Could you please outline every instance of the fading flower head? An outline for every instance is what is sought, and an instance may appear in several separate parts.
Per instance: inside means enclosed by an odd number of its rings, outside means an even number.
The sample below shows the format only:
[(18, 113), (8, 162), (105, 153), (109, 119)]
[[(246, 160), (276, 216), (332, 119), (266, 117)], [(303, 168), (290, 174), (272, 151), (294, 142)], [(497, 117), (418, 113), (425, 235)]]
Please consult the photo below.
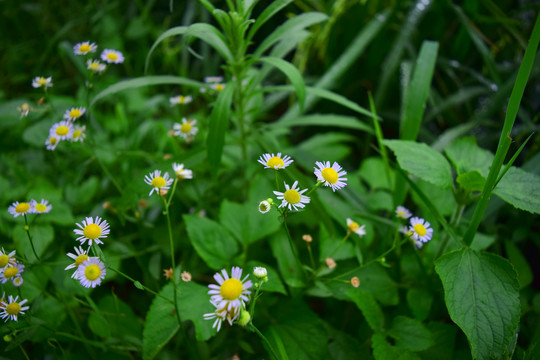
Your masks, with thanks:
[(322, 162), (316, 161), (316, 167), (314, 173), (318, 180), (323, 182), (325, 186), (330, 186), (333, 191), (338, 190), (346, 186), (346, 182), (349, 179), (342, 177), (347, 174), (346, 171), (342, 171), (342, 167), (336, 162), (330, 167), (330, 161)]
[(96, 51), (98, 46), (94, 43), (90, 43), (90, 41), (85, 41), (75, 45), (73, 49), (75, 54), (78, 55), (85, 55), (92, 52), (92, 53)]
[(106, 64), (100, 62), (99, 60), (95, 59), (88, 59), (87, 62), (87, 69), (94, 73), (99, 74), (106, 70)]
[(407, 219), (411, 217), (412, 215), (412, 213), (406, 208), (402, 206), (397, 206), (396, 211), (395, 209), (396, 216), (402, 219)]
[(46, 147), (46, 149), (50, 151), (54, 151), (60, 141), (60, 139), (54, 134), (49, 134), (49, 135), (45, 143)]
[(192, 280), (192, 276), (191, 273), (187, 272), (188, 271), (184, 271), (181, 273), (181, 277), (182, 281), (186, 282), (190, 282)]
[(171, 185), (174, 180), (169, 178), (168, 172), (164, 172), (163, 178), (161, 175), (161, 170), (156, 170), (145, 177), (144, 182), (153, 187), (149, 193), (150, 197), (155, 190), (157, 194), (161, 194), (161, 190), (169, 190)]
[(35, 77), (32, 81), (32, 86), (35, 88), (43, 87), (45, 90), (49, 87), (52, 87), (53, 85), (52, 81), (52, 77), (46, 77), (48, 78), (37, 76), (39, 77)]
[(91, 257), (81, 263), (78, 267), (76, 273), (75, 278), (80, 281), (81, 285), (88, 288), (92, 287), (93, 288), (100, 285), (102, 280), (106, 277), (106, 270), (105, 266), (98, 257)]
[(19, 107), (16, 108), (21, 112), (21, 116), (20, 117), (21, 119), (27, 116), (28, 116), (29, 113), (31, 109), (29, 105), (30, 104), (24, 103)]
[(331, 269), (335, 268), (337, 264), (336, 263), (334, 259), (329, 257), (325, 259), (327, 265), (329, 269)]
[(354, 232), (355, 233), (361, 237), (365, 235), (366, 235), (365, 226), (365, 225), (360, 226), (358, 223), (349, 218), (346, 219), (348, 229), (350, 232)]
[(96, 217), (95, 220), (91, 217), (86, 217), (81, 224), (77, 223), (76, 226), (80, 228), (72, 230), (79, 236), (76, 240), (81, 242), (82, 246), (88, 239), (88, 245), (92, 247), (92, 243), (103, 244), (103, 242), (99, 239), (106, 238), (110, 232), (109, 225), (106, 220)]
[[(88, 250), (84, 250), (81, 246), (73, 248), (75, 249), (75, 254), (69, 253), (66, 255), (75, 261), (69, 265), (64, 269), (66, 270), (73, 269), (73, 268), (77, 269), (83, 262), (89, 259), (88, 253), (89, 249)], [(77, 272), (76, 270), (72, 275), (71, 278), (76, 278)]]
[(173, 163), (173, 170), (175, 173), (176, 177), (178, 177), (180, 179), (192, 179), (192, 170), (186, 169), (185, 169), (183, 164)]
[(280, 152), (275, 155), (272, 153), (266, 153), (260, 156), (258, 162), (265, 166), (263, 168), (271, 168), (276, 170), (283, 169), (290, 165), (294, 160), (291, 159), (290, 156), (286, 155), (282, 157), (281, 152)]
[(171, 97), (169, 100), (171, 106), (178, 105), (183, 105), (191, 103), (193, 100), (192, 96), (187, 95), (189, 96), (178, 95), (178, 96)]
[(21, 275), (24, 271), (24, 265), (17, 262), (14, 264), (8, 264), (7, 266), (0, 270), (0, 282), (3, 284), (10, 280), (12, 280), (17, 277), (20, 277)]
[(72, 136), (70, 140), (73, 142), (83, 142), (86, 136), (86, 126), (84, 125), (81, 126), (76, 124), (73, 127), (73, 129)]
[(292, 211), (293, 208), (298, 211), (298, 208), (302, 209), (307, 204), (310, 202), (310, 198), (302, 194), (307, 191), (307, 189), (301, 190), (297, 188), (298, 182), (296, 180), (290, 188), (288, 184), (284, 183), (286, 191), (282, 193), (283, 192), (273, 191), (273, 193), (278, 197), (276, 198), (283, 201), (278, 207), (288, 207), (288, 209)]
[(355, 276), (356, 277), (351, 278), (350, 282), (353, 287), (358, 288), (360, 286), (360, 282), (359, 278)]

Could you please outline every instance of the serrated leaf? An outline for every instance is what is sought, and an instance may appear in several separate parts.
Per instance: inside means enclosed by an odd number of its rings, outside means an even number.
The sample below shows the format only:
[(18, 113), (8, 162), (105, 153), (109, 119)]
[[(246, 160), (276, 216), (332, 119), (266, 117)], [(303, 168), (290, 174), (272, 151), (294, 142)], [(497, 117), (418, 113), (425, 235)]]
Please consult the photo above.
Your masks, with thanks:
[(468, 337), (472, 352), (473, 358), (482, 360), (494, 357), (502, 357), (511, 341), (518, 326), (520, 314), (519, 285), (516, 274), (511, 264), (506, 260), (498, 256), (487, 253), (478, 253), (468, 247), (446, 254), (437, 260), (435, 266), (443, 284), (445, 295), (445, 301), (451, 318), (463, 331)]
[(480, 148), (476, 143), (476, 138), (470, 137), (464, 137), (453, 142), (445, 149), (445, 153), (454, 166), (458, 175), (475, 170), (479, 172), (486, 179), (489, 171), (489, 169), (495, 156), (490, 151)]
[[(210, 295), (208, 295), (208, 287), (192, 282), (182, 282), (177, 286), (178, 294), (178, 306), (180, 317), (182, 321), (191, 320), (195, 326), (195, 336), (198, 341), (205, 341), (211, 338), (217, 332), (213, 327), (212, 329), (213, 321), (204, 319), (203, 315), (215, 311), (215, 309), (210, 302)], [(166, 286), (173, 286), (171, 284)]]
[(466, 172), (457, 176), (456, 181), (462, 188), (468, 191), (482, 191), (485, 184), (485, 179), (478, 170)]
[(364, 317), (371, 328), (375, 331), (382, 331), (384, 326), (384, 316), (380, 307), (377, 303), (372, 295), (366, 291), (358, 288), (349, 287), (346, 292), (350, 300), (354, 302), (361, 311)]
[(214, 177), (217, 174), (225, 142), (225, 135), (228, 129), (229, 117), (234, 91), (233, 83), (228, 83), (218, 96), (216, 103), (210, 115), (210, 122), (207, 140), (207, 151), (209, 166)]
[(401, 168), (418, 177), (442, 188), (450, 188), (453, 182), (450, 165), (443, 155), (432, 149), (424, 143), (417, 143), (412, 141), (400, 140), (384, 140), (383, 143), (393, 151)]
[(238, 243), (229, 234), (226, 229), (216, 222), (207, 218), (202, 217), (195, 215), (184, 215), (183, 218), (186, 225), (187, 232), (193, 246), (197, 252), (210, 268), (217, 270), (222, 269), (231, 263), (238, 250)]
[(392, 327), (387, 333), (396, 340), (396, 347), (417, 352), (428, 349), (433, 343), (432, 335), (428, 329), (418, 320), (402, 316), (398, 316), (394, 318)]
[(517, 208), (523, 210), (533, 213), (538, 214), (540, 213), (540, 176), (528, 172), (516, 167), (512, 166), (498, 184), (493, 191), (497, 196)]

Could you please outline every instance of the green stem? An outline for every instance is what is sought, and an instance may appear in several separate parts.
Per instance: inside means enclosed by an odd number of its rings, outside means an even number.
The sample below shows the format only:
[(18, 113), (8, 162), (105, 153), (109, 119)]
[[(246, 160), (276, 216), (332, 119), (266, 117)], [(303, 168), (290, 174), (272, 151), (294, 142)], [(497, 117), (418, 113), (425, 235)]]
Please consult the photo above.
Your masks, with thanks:
[(258, 333), (257, 334), (267, 346), (269, 351), (274, 359), (279, 360), (280, 358), (275, 350), (273, 346), (263, 334), (251, 323), (250, 325), (250, 329), (256, 333)]
[(25, 222), (25, 226), (24, 228), (26, 232), (31, 245), (31, 247), (35, 256), (38, 261), (40, 261), (40, 259), (35, 249), (31, 235), (30, 236), (29, 226), (26, 214), (23, 214), (23, 215)]
[(320, 180), (305, 194), (305, 196), (309, 196), (312, 192), (316, 190), (322, 185), (324, 181)]
[[(174, 301), (175, 311), (177, 319), (179, 326), (181, 326), (181, 320), (179, 315), (177, 297), (176, 270), (177, 272), (174, 253), (174, 245), (172, 232), (172, 228), (170, 219), (169, 208), (168, 204), (164, 197), (162, 197), (164, 203), (168, 229), (170, 246), (171, 256), (171, 261), (173, 270), (173, 274), (172, 281), (174, 289)], [(170, 198), (174, 195), (175, 186), (171, 193)], [(175, 183), (176, 186), (176, 180)]]
[(146, 291), (156, 296), (160, 297), (168, 302), (172, 304), (174, 304), (175, 303), (171, 300), (167, 298), (152, 290), (138, 281), (129, 276), (121, 271), (109, 266), (106, 267), (129, 280), (134, 283), (137, 288), (142, 288)]
[(283, 224), (286, 231), (287, 236), (291, 250), (295, 259), (297, 268), (303, 270), (302, 264), (300, 262), (298, 254), (295, 246), (289, 231), (286, 221), (286, 214), (284, 210), (283, 215)]

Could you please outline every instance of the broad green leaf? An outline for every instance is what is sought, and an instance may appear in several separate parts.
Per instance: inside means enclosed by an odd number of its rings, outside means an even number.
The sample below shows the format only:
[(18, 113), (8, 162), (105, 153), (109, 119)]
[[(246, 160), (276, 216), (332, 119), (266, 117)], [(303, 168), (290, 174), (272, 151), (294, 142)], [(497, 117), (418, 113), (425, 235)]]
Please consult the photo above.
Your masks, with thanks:
[(445, 148), (445, 153), (452, 163), (458, 175), (468, 172), (477, 171), (485, 178), (487, 177), (489, 170), (495, 156), (490, 152), (479, 147), (476, 143), (476, 138), (470, 137), (465, 137), (452, 142), (449, 146)]
[(441, 188), (450, 188), (453, 182), (450, 165), (443, 155), (432, 149), (426, 144), (403, 140), (386, 140), (382, 142), (393, 151), (401, 168), (410, 173)]
[[(102, 314), (107, 320), (108, 331), (113, 338), (121, 339), (125, 342), (131, 343), (135, 345), (141, 345), (139, 344), (142, 334), (142, 327), (130, 306), (115, 296), (107, 295), (99, 300), (98, 307)], [(97, 313), (92, 312), (89, 317), (89, 324), (100, 321), (100, 317)], [(104, 337), (104, 334), (97, 330), (97, 328), (90, 326), (93, 332), (100, 337)]]
[[(30, 235), (31, 235), (34, 247), (39, 257), (41, 258), (45, 252), (46, 248), (51, 244), (54, 238), (54, 231), (51, 225), (34, 224), (30, 226), (29, 231)], [(24, 255), (28, 261), (32, 263), (37, 261), (33, 252), (30, 241), (23, 225), (17, 225), (13, 231), (13, 236), (18, 254)]]
[(274, 257), (277, 261), (279, 270), (282, 277), (287, 285), (293, 287), (300, 287), (304, 286), (304, 273), (300, 263), (296, 258), (284, 231), (275, 234), (271, 237), (269, 243)]
[[(457, 206), (457, 204), (452, 188), (443, 189), (429, 182), (423, 180), (419, 180), (415, 183), (437, 210), (438, 213), (442, 216), (451, 217)], [(425, 211), (427, 213), (431, 212), (428, 207), (422, 205), (423, 201), (420, 195), (414, 190), (412, 194), (413, 201), (421, 206)]]
[(328, 350), (330, 354), (329, 359), (338, 360), (365, 359), (371, 358), (371, 353), (369, 345), (365, 343), (361, 343), (359, 339), (351, 334), (344, 332), (331, 329), (330, 340), (328, 346)]
[(36, 308), (32, 307), (32, 317), (36, 317), (43, 321), (46, 327), (39, 327), (35, 334), (32, 336), (31, 340), (38, 343), (44, 341), (52, 336), (51, 331), (58, 330), (66, 317), (67, 313), (61, 303), (52, 296), (47, 296), (39, 303), (39, 307)]
[(420, 50), (411, 82), (405, 96), (402, 108), (402, 115), (400, 133), (400, 138), (404, 140), (416, 140), (423, 116), (427, 99), (430, 91), (431, 83), (438, 51), (438, 43), (431, 41), (424, 41)]
[(462, 188), (470, 192), (475, 191), (482, 191), (485, 184), (485, 179), (478, 170), (466, 172), (457, 176), (456, 181)]
[(238, 243), (229, 234), (226, 229), (216, 222), (210, 219), (196, 215), (184, 215), (183, 218), (186, 225), (187, 232), (193, 246), (197, 252), (210, 268), (217, 270), (221, 270), (231, 263), (238, 250)]
[(206, 84), (182, 77), (165, 75), (158, 76), (148, 76), (117, 82), (98, 93), (93, 99), (90, 105), (90, 108), (99, 101), (104, 98), (122, 91), (135, 88), (158, 85), (164, 85), (168, 84), (173, 85), (182, 85), (196, 88), (198, 89), (206, 86)]
[(198, 38), (213, 47), (222, 57), (227, 63), (232, 63), (234, 58), (226, 42), (225, 38), (218, 29), (213, 26), (209, 24), (201, 23), (197, 23), (189, 26), (184, 35), (187, 38), (191, 36)]
[(292, 2), (292, 0), (276, 0), (271, 2), (259, 16), (258, 15), (255, 22), (252, 26), (247, 36), (248, 41), (250, 40), (260, 27), (270, 19), (277, 13), (286, 6)]
[(45, 142), (47, 139), (47, 135), (52, 124), (49, 120), (43, 120), (31, 125), (27, 127), (22, 136), (22, 139), (28, 144), (33, 145), (36, 147), (41, 147), (45, 150)]
[(520, 315), (519, 286), (515, 272), (511, 264), (506, 260), (498, 256), (487, 253), (479, 253), (469, 248), (465, 248), (444, 255), (436, 261), (435, 268), (441, 279), (444, 288), (446, 305), (451, 318), (463, 331), (468, 337), (473, 357), (480, 360), (489, 359), (494, 356), (502, 357), (511, 341), (517, 328)]
[(533, 278), (533, 274), (530, 266), (527, 260), (516, 245), (512, 242), (507, 240), (505, 243), (505, 248), (507, 256), (510, 261), (513, 265), (518, 275), (518, 279), (521, 289), (527, 286), (532, 282)]
[(527, 172), (519, 168), (511, 167), (498, 184), (493, 192), (496, 195), (510, 204), (519, 209), (538, 214), (540, 213), (540, 176)]
[(380, 307), (373, 297), (370, 293), (359, 288), (349, 287), (346, 292), (350, 300), (352, 300), (357, 306), (359, 308), (370, 327), (372, 329), (377, 332), (382, 331), (384, 327), (384, 316), (382, 311)]
[[(388, 179), (385, 172), (385, 167), (384, 163), (380, 157), (372, 157), (363, 160), (361, 164), (359, 174), (363, 181), (370, 185), (370, 189), (384, 189), (391, 190), (391, 184), (388, 183)], [(392, 171), (391, 176), (392, 182), (395, 176), (395, 175)]]
[[(154, 299), (146, 316), (143, 333), (143, 359), (148, 360), (153, 359), (158, 353), (170, 340), (180, 328), (175, 312), (174, 304), (170, 303), (157, 295)], [(172, 300), (173, 298), (173, 284), (169, 283), (158, 294)]]
[(291, 82), (295, 89), (296, 94), (301, 108), (302, 108), (305, 100), (306, 94), (306, 90), (304, 81), (302, 76), (296, 67), (289, 62), (277, 57), (261, 57), (260, 61), (275, 67), (281, 71)]
[[(205, 341), (211, 338), (217, 332), (212, 326), (214, 321), (204, 319), (203, 315), (215, 311), (215, 309), (210, 302), (210, 295), (208, 295), (209, 288), (206, 286), (198, 284), (195, 282), (182, 282), (177, 285), (177, 298), (179, 314), (182, 321), (191, 320), (195, 327), (195, 336), (198, 341)], [(166, 286), (172, 287), (172, 283)], [(170, 297), (172, 300), (172, 290)]]
[(268, 282), (264, 283), (262, 287), (263, 291), (275, 292), (283, 294), (287, 294), (284, 286), (280, 279), (278, 272), (271, 267), (261, 262), (255, 261), (249, 261), (244, 268), (245, 272), (250, 274), (250, 278), (254, 284), (258, 279), (253, 275), (253, 271), (254, 267), (263, 267), (267, 269), (268, 278)]
[(230, 113), (234, 92), (233, 83), (228, 83), (220, 93), (210, 116), (210, 122), (207, 140), (207, 152), (209, 165), (213, 176), (217, 175), (218, 170), (222, 155), (223, 149), (225, 142), (225, 135), (228, 129)]
[(387, 333), (396, 340), (396, 347), (413, 351), (420, 351), (428, 349), (433, 344), (433, 340), (430, 331), (418, 320), (402, 316), (398, 316), (394, 318), (392, 327)]
[(373, 133), (372, 128), (354, 117), (332, 114), (311, 114), (313, 115), (300, 116), (285, 122), (277, 122), (270, 125), (273, 129), (286, 127), (288, 128), (294, 126), (329, 126), (365, 131), (371, 134)]
[(226, 228), (242, 243), (246, 246), (275, 232), (280, 228), (280, 223), (272, 213), (262, 214), (257, 210), (257, 203), (253, 203), (247, 202), (243, 204), (238, 204), (224, 200), (221, 205), (220, 212), (220, 223)]
[(324, 21), (328, 18), (326, 14), (315, 12), (306, 12), (308, 13), (303, 13), (288, 20), (283, 24), (274, 30), (257, 48), (254, 52), (253, 57), (257, 58), (262, 55), (265, 51), (277, 42), (293, 33), (306, 28), (314, 24)]
[(373, 351), (373, 355), (376, 360), (419, 360), (420, 358), (416, 355), (407, 350), (401, 349), (391, 345), (383, 334), (377, 333), (372, 336), (371, 344)]
[(496, 240), (495, 236), (492, 236), (480, 233), (476, 233), (476, 234), (473, 241), (471, 245), (471, 249), (478, 251), (482, 251), (485, 250), (491, 246), (495, 241)]
[(339, 260), (346, 259), (354, 257), (354, 238), (350, 239), (345, 242), (342, 241), (344, 234), (340, 237), (331, 235), (323, 224), (320, 225), (319, 246), (319, 260), (324, 261), (325, 258), (330, 257), (335, 260)]
[(180, 26), (169, 29), (159, 36), (158, 38), (151, 47), (146, 57), (145, 63), (145, 67), (144, 71), (146, 75), (147, 72), (150, 58), (153, 53), (153, 52), (158, 45), (164, 40), (170, 37), (181, 35), (183, 35), (186, 31), (188, 27), (184, 26)]
[[(455, 341), (456, 335), (458, 330), (457, 327), (452, 324), (447, 324), (439, 322), (431, 322), (427, 324), (428, 330), (432, 333), (433, 345), (428, 349), (420, 353), (423, 359), (427, 359), (448, 360), (457, 359), (460, 357), (454, 357)], [(466, 355), (470, 357), (470, 353)]]
[(92, 176), (85, 181), (80, 184), (74, 185), (67, 185), (65, 191), (65, 196), (67, 201), (72, 205), (77, 205), (77, 206), (85, 204), (90, 201), (97, 191), (99, 186), (99, 182), (97, 176)]
[(423, 288), (412, 288), (407, 291), (407, 303), (413, 314), (416, 319), (423, 321), (427, 318), (430, 312), (433, 301), (433, 297), (432, 293)]

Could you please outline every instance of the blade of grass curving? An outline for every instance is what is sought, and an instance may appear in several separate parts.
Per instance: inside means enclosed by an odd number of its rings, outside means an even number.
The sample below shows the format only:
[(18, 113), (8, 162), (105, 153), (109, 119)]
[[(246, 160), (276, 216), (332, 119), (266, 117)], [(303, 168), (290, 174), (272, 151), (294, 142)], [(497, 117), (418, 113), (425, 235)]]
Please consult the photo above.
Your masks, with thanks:
[(278, 0), (272, 2), (257, 18), (255, 22), (248, 33), (246, 38), (248, 42), (249, 42), (260, 27), (270, 19), (277, 13), (286, 6), (292, 2), (292, 0)]
[(96, 103), (106, 97), (128, 89), (131, 89), (148, 86), (172, 84), (190, 86), (196, 88), (207, 87), (207, 85), (187, 78), (165, 75), (159, 76), (147, 76), (123, 81), (116, 83), (103, 90), (95, 96), (90, 104), (90, 108)]
[(256, 49), (253, 54), (254, 58), (258, 58), (260, 56), (268, 49), (277, 42), (286, 37), (290, 34), (326, 20), (329, 17), (325, 14), (317, 12), (307, 12), (309, 13), (304, 13), (288, 20), (282, 25), (275, 29)]
[(386, 148), (383, 143), (384, 138), (381, 127), (380, 128), (379, 122), (380, 120), (376, 114), (376, 110), (373, 98), (371, 92), (368, 92), (368, 97), (370, 105), (370, 109), (373, 115), (372, 118), (378, 145), (381, 156), (385, 167), (385, 171), (388, 183), (391, 187), (392, 181), (389, 161), (387, 153)]
[(410, 42), (412, 36), (418, 24), (431, 5), (432, 1), (418, 0), (412, 6), (403, 25), (399, 29), (399, 34), (396, 40), (392, 46), (392, 50), (386, 58), (381, 67), (383, 71), (377, 88), (375, 94), (375, 103), (377, 107), (381, 108), (381, 103), (386, 95), (387, 88), (391, 79), (398, 67), (405, 48)]
[(148, 69), (149, 61), (152, 54), (155, 49), (161, 42), (170, 37), (174, 36), (183, 35), (186, 31), (188, 27), (184, 26), (180, 26), (169, 29), (162, 34), (161, 34), (151, 47), (146, 57), (145, 64), (144, 73), (146, 74)]
[(214, 177), (217, 175), (218, 168), (220, 163), (225, 142), (225, 136), (227, 131), (234, 92), (234, 84), (231, 82), (225, 85), (224, 90), (220, 92), (215, 105), (210, 116), (210, 122), (207, 140), (207, 148), (208, 160), (211, 172)]
[(231, 63), (234, 58), (228, 46), (225, 38), (221, 32), (215, 27), (211, 25), (202, 23), (197, 23), (189, 26), (184, 35), (187, 39), (190, 35), (191, 36), (198, 38), (213, 47), (223, 58), (226, 62)]
[(529, 75), (532, 69), (540, 40), (540, 13), (537, 17), (528, 45), (522, 60), (510, 98), (508, 102), (505, 119), (497, 150), (479, 201), (475, 209), (473, 216), (464, 236), (463, 241), (469, 246), (472, 242), (486, 210), (489, 199), (512, 140), (510, 136), (525, 88), (528, 81)]
[(209, 2), (211, 1), (205, 0), (199, 0), (200, 3), (212, 14), (215, 9), (215, 7)]
[(459, 6), (452, 4), (452, 6), (462, 24), (464, 25), (471, 39), (480, 53), (488, 70), (491, 75), (492, 79), (499, 85), (501, 81), (498, 71), (497, 72), (495, 61), (492, 54), (488, 48), (485, 44), (479, 31), (472, 23)]
[(364, 131), (373, 134), (373, 131), (370, 126), (365, 124), (355, 117), (332, 114), (310, 114), (312, 115), (300, 116), (284, 123), (282, 122), (276, 122), (271, 124), (269, 128), (274, 129), (289, 128), (295, 126), (331, 126)]
[(275, 67), (284, 73), (294, 86), (300, 107), (302, 108), (305, 100), (306, 94), (306, 89), (304, 81), (302, 76), (296, 67), (287, 61), (276, 57), (262, 57), (260, 61)]
[(494, 189), (500, 181), (512, 166), (516, 159), (522, 151), (523, 149), (530, 139), (534, 134), (535, 133), (531, 133), (520, 147), (505, 166), (501, 173), (497, 179), (493, 187)]

